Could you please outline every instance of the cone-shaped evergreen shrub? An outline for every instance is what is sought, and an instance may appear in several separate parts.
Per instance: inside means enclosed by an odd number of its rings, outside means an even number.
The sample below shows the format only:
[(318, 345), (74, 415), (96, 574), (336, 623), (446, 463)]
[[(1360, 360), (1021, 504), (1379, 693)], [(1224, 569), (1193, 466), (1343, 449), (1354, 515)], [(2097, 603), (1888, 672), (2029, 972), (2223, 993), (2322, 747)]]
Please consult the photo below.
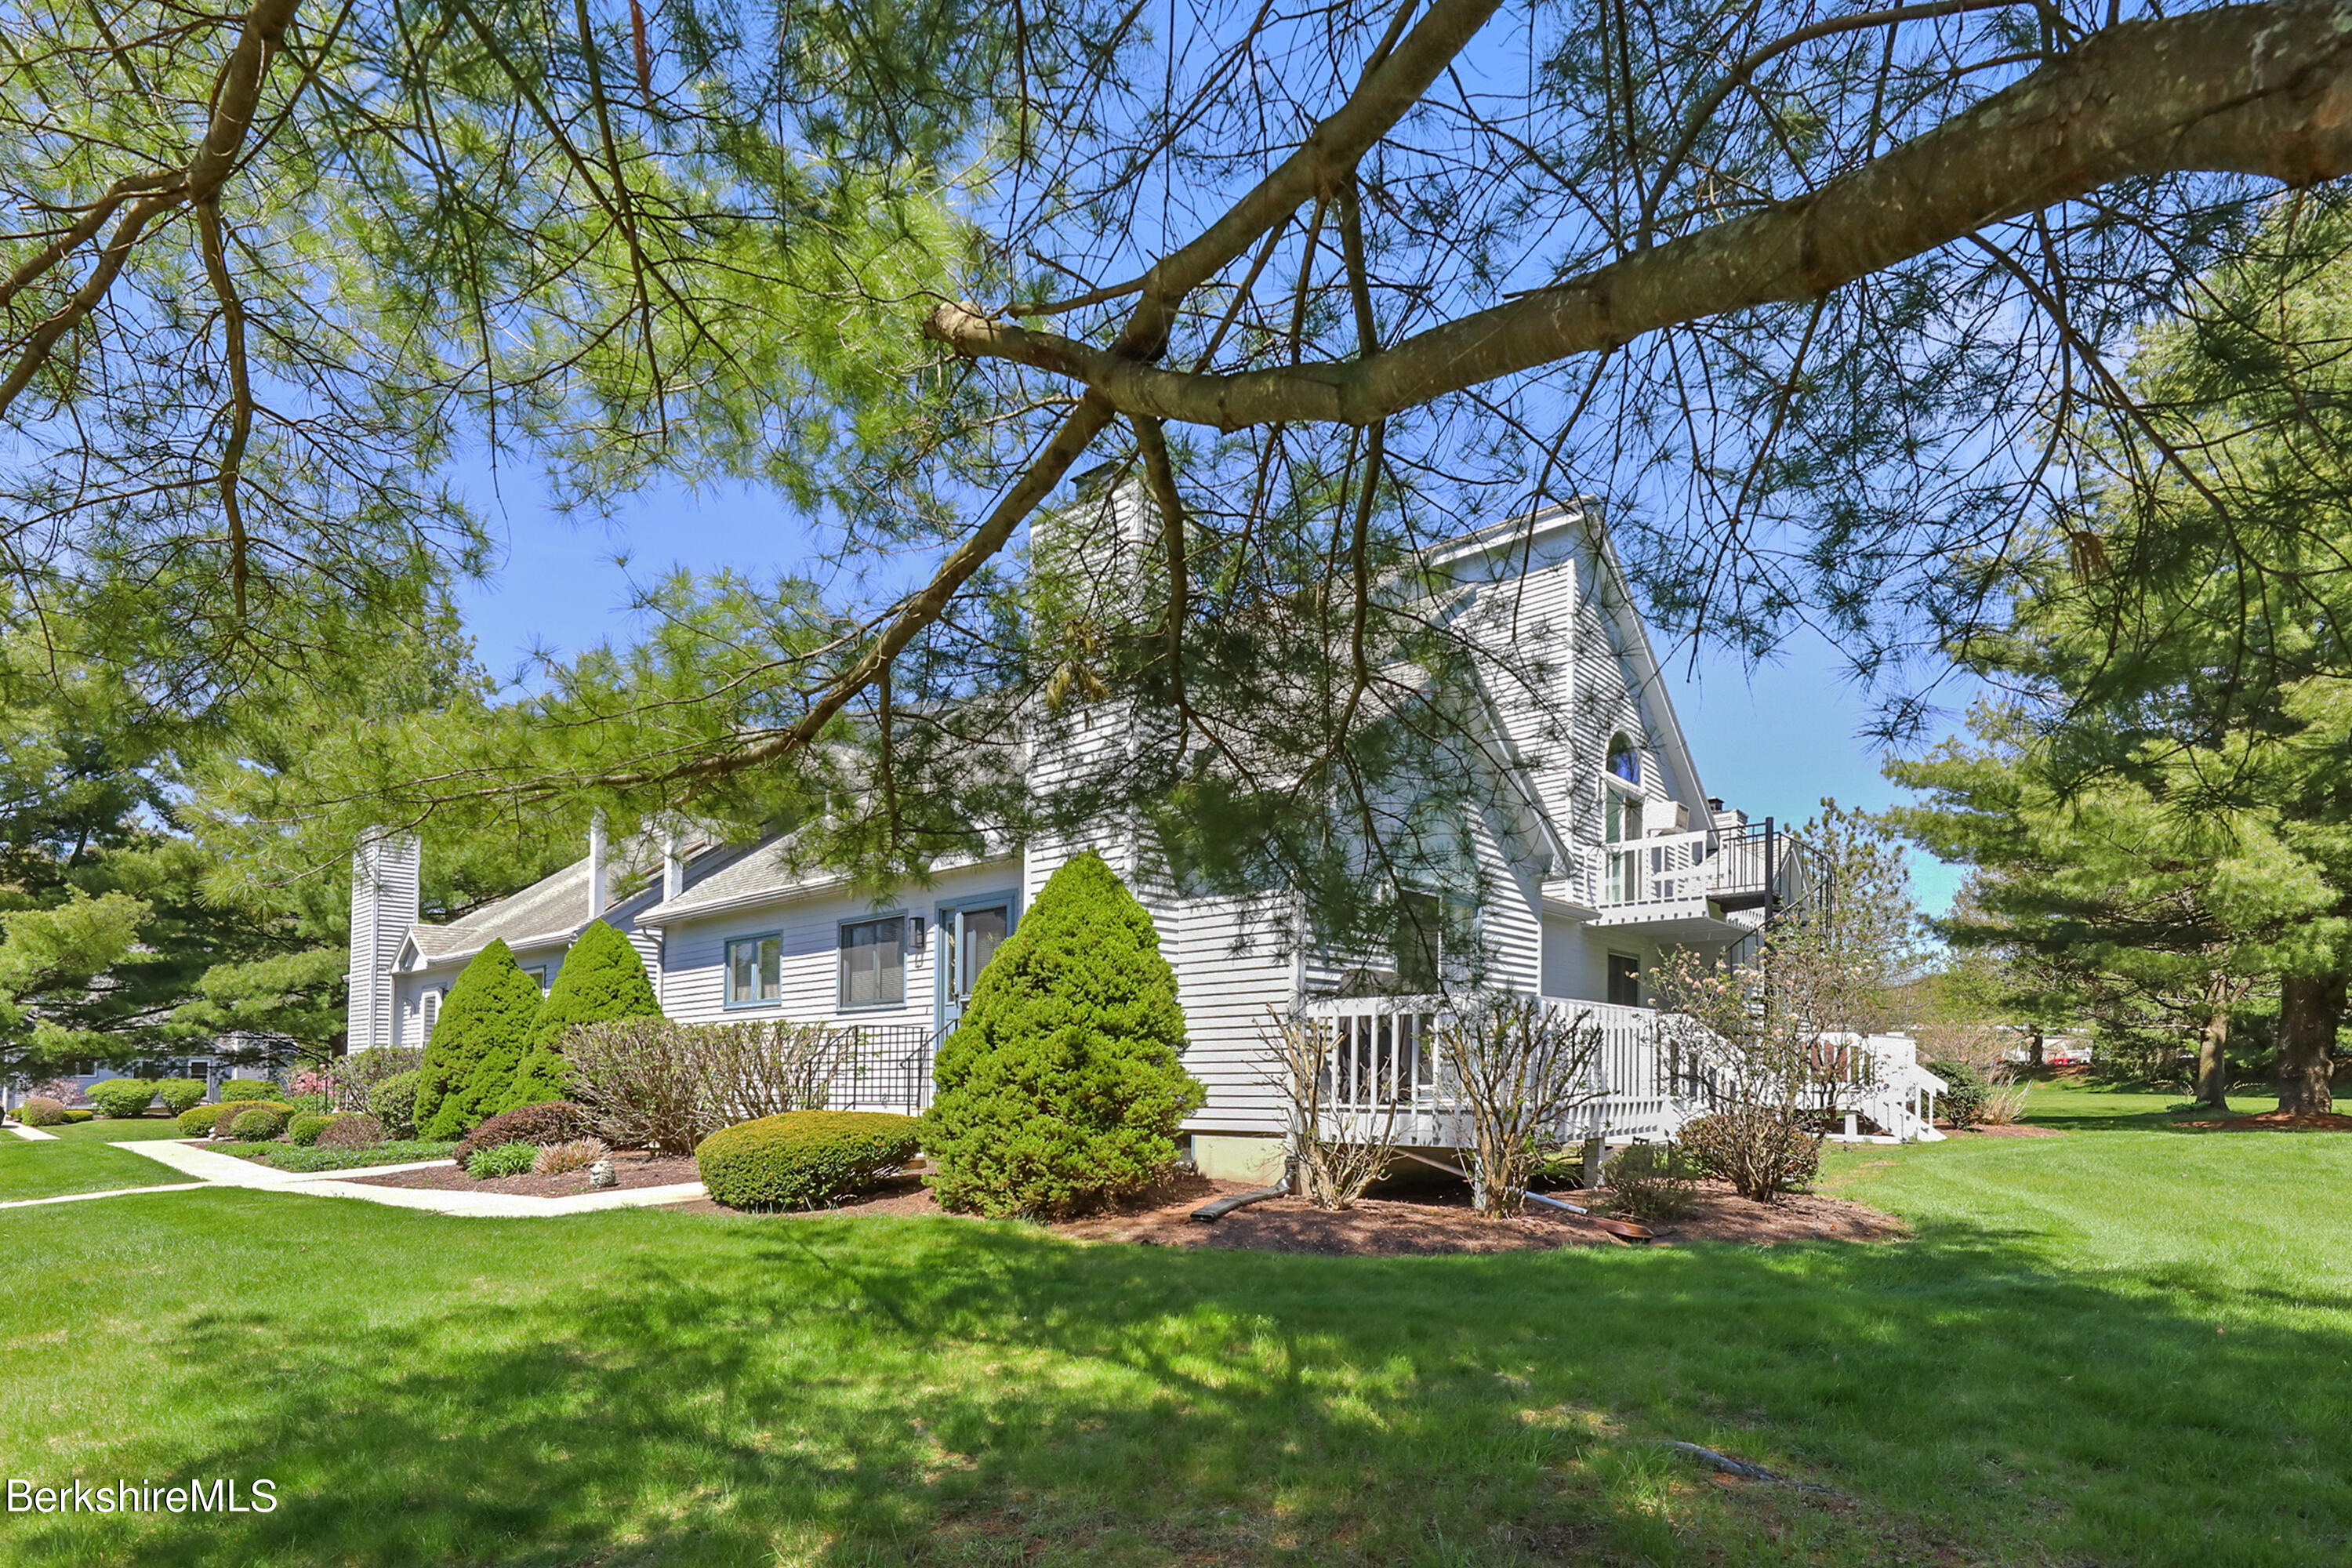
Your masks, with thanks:
[(1174, 974), (1160, 954), (1151, 918), (1099, 857), (1087, 852), (1058, 868), (979, 978), (960, 1026), (938, 1051), (935, 1103), (923, 1119), (922, 1148), (939, 1169), (931, 1183), (942, 1205), (998, 1215), (1067, 1214), (1148, 1186), (1176, 1160), (1178, 1124), (1205, 1096), (1179, 1061), (1186, 1042)]
[(568, 1098), (561, 1046), (565, 1033), (576, 1025), (659, 1015), (658, 1002), (638, 954), (626, 937), (600, 919), (586, 926), (566, 955), (533, 1023), (529, 1047), (502, 1110)]
[(425, 1050), (414, 1112), (421, 1135), (431, 1140), (455, 1140), (500, 1110), (512, 1086), (541, 1001), (538, 985), (520, 971), (505, 942), (494, 940), (469, 963), (446, 998)]

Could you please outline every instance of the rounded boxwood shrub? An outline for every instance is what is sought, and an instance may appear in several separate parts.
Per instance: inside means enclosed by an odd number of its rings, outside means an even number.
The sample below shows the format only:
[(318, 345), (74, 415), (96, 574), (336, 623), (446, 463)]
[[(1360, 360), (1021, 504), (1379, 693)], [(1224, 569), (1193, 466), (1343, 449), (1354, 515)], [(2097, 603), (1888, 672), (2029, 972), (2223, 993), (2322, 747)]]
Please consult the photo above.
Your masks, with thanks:
[(232, 1079), (223, 1081), (220, 1091), (220, 1100), (225, 1102), (253, 1101), (276, 1101), (278, 1091), (278, 1085), (266, 1079)]
[(695, 1150), (698, 1167), (709, 1195), (715, 1202), (735, 1208), (811, 1208), (866, 1190), (913, 1158), (920, 1143), (921, 1123), (913, 1118), (882, 1113), (802, 1110), (784, 1113), (735, 1125), (710, 1134)]
[(239, 1142), (276, 1141), (286, 1131), (292, 1115), (290, 1108), (278, 1105), (240, 1102), (233, 1117), (223, 1117), (229, 1126), (231, 1137)]
[(188, 1137), (204, 1137), (211, 1134), (218, 1119), (228, 1107), (222, 1105), (200, 1105), (180, 1112), (176, 1120), (181, 1131)]
[(444, 1003), (425, 1050), (414, 1112), (419, 1131), (428, 1140), (455, 1140), (505, 1108), (541, 1000), (538, 984), (520, 971), (503, 940), (494, 940), (468, 963)]
[(554, 1100), (520, 1107), (484, 1121), (460, 1142), (454, 1157), (463, 1164), (476, 1151), (517, 1142), (543, 1147), (572, 1141), (588, 1134), (584, 1109), (569, 1101)]
[(940, 1047), (935, 1065), (936, 1100), (923, 1119), (923, 1147), (940, 1170), (930, 1183), (943, 1206), (995, 1215), (1065, 1215), (1148, 1186), (1175, 1164), (1179, 1124), (1206, 1096), (1180, 1063), (1187, 1038), (1173, 972), (1160, 952), (1152, 919), (1098, 856), (1087, 851), (1059, 868), (979, 977), (959, 1027)]
[(85, 1091), (100, 1111), (110, 1119), (131, 1119), (142, 1116), (153, 1101), (156, 1090), (153, 1080), (132, 1078), (118, 1078), (91, 1084)]
[(167, 1112), (176, 1117), (202, 1103), (207, 1087), (203, 1079), (181, 1078), (162, 1079), (156, 1083), (156, 1096)]
[(639, 955), (625, 935), (602, 920), (591, 921), (571, 947), (534, 1018), (526, 1054), (519, 1067), (505, 1109), (568, 1098), (567, 1070), (560, 1050), (564, 1035), (580, 1025), (660, 1015), (660, 1007)]
[(391, 1075), (376, 1084), (369, 1095), (369, 1111), (397, 1137), (413, 1137), (416, 1130), (415, 1113), (420, 1073), (416, 1068)]
[(315, 1111), (299, 1111), (287, 1126), (287, 1137), (295, 1145), (307, 1147), (315, 1144), (319, 1137), (335, 1120), (331, 1115)]
[(357, 1112), (335, 1116), (316, 1136), (313, 1146), (322, 1149), (361, 1149), (376, 1147), (389, 1141), (389, 1133), (383, 1122), (372, 1113)]
[(68, 1119), (66, 1108), (59, 1100), (45, 1096), (35, 1096), (27, 1099), (15, 1112), (21, 1124), (31, 1127), (46, 1127), (64, 1124)]
[(539, 1145), (522, 1142), (510, 1142), (478, 1150), (464, 1162), (468, 1175), (480, 1179), (524, 1174), (531, 1171), (539, 1152)]

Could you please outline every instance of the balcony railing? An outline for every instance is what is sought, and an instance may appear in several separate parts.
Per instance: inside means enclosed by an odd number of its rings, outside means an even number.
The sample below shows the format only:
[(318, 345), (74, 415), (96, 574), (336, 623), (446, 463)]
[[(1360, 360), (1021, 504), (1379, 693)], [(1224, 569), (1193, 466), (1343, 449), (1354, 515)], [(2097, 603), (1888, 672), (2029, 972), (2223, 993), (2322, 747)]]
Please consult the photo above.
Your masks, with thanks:
[(1576, 863), (1558, 880), (1570, 900), (1623, 918), (1651, 913), (1662, 917), (1713, 904), (1723, 910), (1771, 910), (1793, 902), (1810, 889), (1814, 879), (1811, 850), (1767, 819), (1760, 824), (1657, 835), (1622, 842), (1580, 846)]

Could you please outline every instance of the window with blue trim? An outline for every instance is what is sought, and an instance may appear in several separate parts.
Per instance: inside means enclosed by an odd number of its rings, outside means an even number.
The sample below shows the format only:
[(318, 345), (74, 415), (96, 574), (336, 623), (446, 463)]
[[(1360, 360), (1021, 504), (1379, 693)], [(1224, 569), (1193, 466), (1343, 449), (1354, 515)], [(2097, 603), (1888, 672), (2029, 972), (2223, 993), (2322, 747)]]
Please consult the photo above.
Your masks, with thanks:
[(728, 942), (725, 951), (727, 1006), (751, 1006), (776, 1004), (781, 998), (781, 934), (770, 933)]
[(839, 931), (839, 1005), (844, 1009), (901, 1005), (905, 998), (906, 919), (899, 915), (843, 923)]

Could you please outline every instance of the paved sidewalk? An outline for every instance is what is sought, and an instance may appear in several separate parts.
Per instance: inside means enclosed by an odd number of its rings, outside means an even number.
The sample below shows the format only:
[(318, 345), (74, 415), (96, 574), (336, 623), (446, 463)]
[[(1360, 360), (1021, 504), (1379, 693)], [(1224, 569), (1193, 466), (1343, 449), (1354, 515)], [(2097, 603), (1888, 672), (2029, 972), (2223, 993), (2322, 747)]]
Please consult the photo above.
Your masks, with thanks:
[(20, 1138), (30, 1141), (58, 1141), (58, 1135), (44, 1130), (29, 1127), (18, 1122), (10, 1122), (5, 1130)]
[(665, 1205), (703, 1197), (706, 1190), (699, 1182), (639, 1189), (594, 1192), (556, 1199), (521, 1194), (368, 1185), (352, 1178), (450, 1164), (440, 1161), (322, 1173), (288, 1173), (189, 1143), (156, 1141), (123, 1145), (210, 1184), (359, 1199), (385, 1205), (458, 1215), (494, 1217), (550, 1217), (568, 1214)]

